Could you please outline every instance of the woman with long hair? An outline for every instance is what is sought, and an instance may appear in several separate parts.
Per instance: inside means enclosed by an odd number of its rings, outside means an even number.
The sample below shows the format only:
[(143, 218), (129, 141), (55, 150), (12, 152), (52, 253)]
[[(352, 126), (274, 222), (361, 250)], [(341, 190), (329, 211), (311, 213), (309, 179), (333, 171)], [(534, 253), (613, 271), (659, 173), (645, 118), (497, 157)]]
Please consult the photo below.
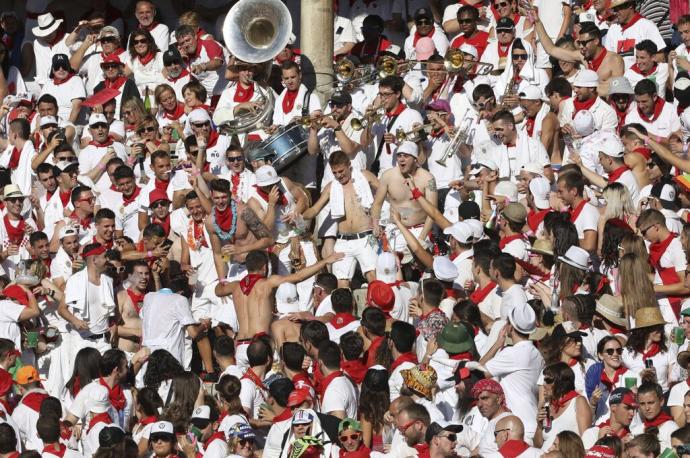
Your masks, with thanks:
[(172, 381), (174, 377), (185, 372), (183, 367), (175, 357), (166, 350), (160, 349), (152, 352), (148, 359), (148, 363), (146, 371), (143, 378), (145, 386), (155, 389), (159, 394), (165, 406), (169, 405), (173, 399)]
[(123, 120), (125, 127), (125, 140), (128, 145), (131, 145), (132, 141), (132, 137), (134, 137), (136, 133), (136, 129), (143, 121), (147, 113), (143, 103), (139, 98), (132, 97), (122, 102), (120, 119)]
[(158, 48), (151, 34), (145, 30), (138, 29), (131, 33), (128, 49), (130, 57), (130, 71), (138, 88), (139, 92), (144, 99), (148, 93), (151, 102), (154, 102), (153, 97), (154, 92), (157, 85), (165, 81), (162, 73), (164, 68), (163, 59), (163, 54)]
[(165, 134), (169, 129), (175, 141), (175, 132), (177, 139), (184, 138), (184, 127), (187, 117), (185, 110), (185, 104), (177, 99), (175, 91), (173, 87), (167, 84), (161, 84), (156, 87), (154, 95), (158, 110), (156, 114), (156, 119)]
[(229, 456), (238, 456), (244, 458), (252, 458), (257, 456), (255, 452), (256, 446), (256, 437), (252, 428), (248, 425), (244, 424), (240, 424), (228, 431), (229, 440), (228, 444), (230, 452), (234, 454)]
[(547, 239), (551, 242), (555, 260), (560, 256), (564, 256), (568, 249), (572, 246), (579, 246), (579, 241), (577, 231), (574, 224), (570, 221), (567, 213), (563, 213), (553, 212), (555, 216), (547, 215), (544, 222)]
[[(621, 240), (619, 247), (619, 258), (628, 253), (636, 254), (641, 259), (647, 259), (649, 255), (644, 239), (640, 236), (635, 234), (626, 234)], [(648, 273), (652, 273), (650, 265), (648, 268)]]
[(613, 293), (618, 295), (618, 284), (617, 280), (619, 269), (620, 251), (619, 247), (623, 239), (627, 235), (635, 235), (631, 227), (618, 217), (607, 220), (603, 227), (603, 237), (601, 237), (601, 260), (600, 271), (606, 278)]
[(629, 332), (629, 336), (623, 354), (623, 363), (630, 370), (639, 374), (643, 380), (646, 376), (655, 375), (657, 381), (664, 391), (669, 390), (672, 373), (671, 368), (676, 362), (675, 352), (669, 352), (664, 329), (666, 322), (658, 306), (640, 308), (635, 312), (634, 325)]
[(137, 422), (132, 430), (132, 437), (137, 445), (141, 455), (145, 454), (148, 449), (148, 441), (152, 425), (159, 419), (159, 411), (163, 406), (163, 402), (156, 390), (148, 387), (144, 387), (136, 393), (135, 402), (135, 411)]
[(215, 386), (216, 394), (216, 401), (218, 404), (218, 409), (222, 418), (221, 422), (218, 429), (226, 431), (233, 427), (239, 423), (249, 423), (246, 414), (239, 397), (241, 389), (241, 384), (239, 379), (231, 375), (227, 374), (222, 376)]
[(483, 348), (488, 338), (488, 333), (486, 329), (485, 324), (482, 320), (482, 315), (480, 312), (478, 307), (469, 300), (459, 300), (453, 308), (453, 313), (451, 321), (456, 322), (463, 322), (468, 328), (472, 330), (474, 337), (475, 348), (479, 349)]
[(389, 372), (381, 366), (374, 366), (368, 370), (362, 383), (359, 401), (359, 420), (362, 426), (363, 443), (373, 451), (383, 452), (383, 441), (384, 415), (388, 410), (390, 403), (390, 399), (388, 380)]
[(633, 253), (623, 254), (620, 260), (619, 271), (617, 282), (626, 317), (630, 326), (632, 324), (636, 311), (642, 308), (659, 307), (658, 303), (655, 297), (653, 284), (649, 277), (647, 258), (641, 258), (637, 255)]
[[(573, 371), (566, 362), (557, 362), (544, 367), (544, 396), (545, 404), (541, 409), (538, 416), (537, 429), (534, 439), (534, 445), (541, 448), (545, 452), (550, 449), (558, 434), (562, 431), (568, 430), (581, 434), (591, 426), (592, 414), (587, 399), (575, 390), (575, 376)], [(543, 421), (548, 414), (551, 419), (551, 427), (548, 432), (543, 429)], [(547, 401), (549, 408), (545, 409)]]
[[(637, 214), (634, 207), (630, 193), (625, 185), (617, 182), (608, 184), (603, 190), (602, 197), (605, 203), (602, 214), (598, 223), (598, 233), (603, 233), (607, 222), (612, 219), (617, 219), (629, 227), (631, 231), (634, 231), (635, 223)], [(602, 252), (603, 238), (600, 237), (598, 243), (598, 252)]]
[(186, 371), (173, 376), (172, 383), (173, 399), (175, 403), (179, 404), (186, 416), (191, 418), (192, 413), (197, 406), (203, 405), (203, 392), (200, 379), (196, 374), (190, 371)]
[(585, 454), (585, 449), (579, 434), (573, 431), (565, 430), (558, 433), (549, 451), (559, 451), (563, 457), (572, 458), (584, 458)]
[(99, 366), (101, 355), (99, 351), (91, 347), (87, 347), (80, 350), (77, 354), (74, 363), (73, 373), (65, 385), (62, 397), (62, 401), (64, 405), (70, 405), (72, 401), (83, 387), (87, 385), (92, 381), (100, 377)]
[[(575, 328), (572, 322), (565, 322), (556, 326), (550, 336), (543, 339), (540, 348), (546, 365), (562, 362), (566, 364), (572, 369), (574, 376), (574, 382), (575, 390), (582, 394), (585, 394), (585, 375), (587, 368), (594, 362), (590, 359), (586, 358), (583, 350), (582, 337), (584, 333)], [(543, 385), (539, 380), (540, 392), (543, 392)], [(547, 377), (544, 373), (542, 377)]]

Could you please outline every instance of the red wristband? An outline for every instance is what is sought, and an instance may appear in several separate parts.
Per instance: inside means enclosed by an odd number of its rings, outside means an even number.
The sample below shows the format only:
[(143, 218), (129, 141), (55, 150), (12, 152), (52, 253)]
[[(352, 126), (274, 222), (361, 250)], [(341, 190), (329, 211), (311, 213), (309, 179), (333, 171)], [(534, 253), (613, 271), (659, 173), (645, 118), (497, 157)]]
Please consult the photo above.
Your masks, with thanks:
[(411, 193), (412, 191), (412, 200), (416, 200), (423, 196), (423, 194), (419, 189), (415, 187), (416, 188), (412, 188)]

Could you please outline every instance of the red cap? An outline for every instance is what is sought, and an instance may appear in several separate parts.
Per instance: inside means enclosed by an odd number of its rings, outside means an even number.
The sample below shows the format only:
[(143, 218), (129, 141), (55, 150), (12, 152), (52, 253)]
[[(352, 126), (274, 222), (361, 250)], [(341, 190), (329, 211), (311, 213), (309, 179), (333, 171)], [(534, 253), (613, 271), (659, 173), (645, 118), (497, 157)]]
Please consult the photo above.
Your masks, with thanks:
[(12, 299), (16, 301), (25, 306), (28, 306), (29, 302), (28, 295), (21, 287), (15, 284), (16, 285), (10, 285), (3, 289), (2, 294), (8, 298)]
[(122, 63), (118, 55), (111, 53), (104, 58), (100, 65), (102, 66), (115, 63), (116, 64), (122, 65)]
[(288, 398), (287, 407), (296, 407), (300, 405), (307, 400), (313, 400), (313, 395), (311, 389), (307, 387), (299, 388), (292, 391)]
[(162, 200), (170, 201), (167, 194), (161, 190), (155, 189), (149, 195), (149, 203), (152, 204), (157, 201)]
[(9, 392), (12, 387), (14, 383), (12, 376), (9, 372), (3, 369), (0, 369), (0, 396), (4, 396)]
[(383, 312), (388, 313), (393, 310), (395, 302), (395, 295), (391, 286), (379, 280), (374, 280), (369, 285), (367, 291), (367, 304), (369, 304), (380, 308)]

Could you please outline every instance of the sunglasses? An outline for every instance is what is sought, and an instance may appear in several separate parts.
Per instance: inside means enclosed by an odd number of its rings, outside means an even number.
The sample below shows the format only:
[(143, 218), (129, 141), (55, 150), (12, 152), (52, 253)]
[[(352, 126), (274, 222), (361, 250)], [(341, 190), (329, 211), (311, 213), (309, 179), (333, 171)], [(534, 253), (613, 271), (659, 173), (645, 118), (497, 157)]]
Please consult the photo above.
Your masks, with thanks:
[(24, 201), (24, 198), (22, 197), (8, 197), (10, 198), (5, 198), (6, 203), (7, 202), (14, 203), (19, 203)]
[(644, 229), (641, 229), (640, 232), (643, 237), (645, 237), (647, 232), (653, 227), (657, 224), (653, 224)]
[(77, 158), (73, 156), (67, 156), (69, 157), (57, 158), (56, 157), (57, 162), (63, 161), (70, 162), (77, 162)]
[(412, 420), (407, 423), (399, 427), (398, 430), (404, 435), (409, 428), (415, 423), (418, 421), (416, 420)]
[(614, 353), (618, 355), (622, 355), (623, 351), (622, 347), (617, 347), (619, 348), (609, 348), (604, 350), (604, 354), (605, 353), (610, 356), (612, 356), (615, 354)]
[(504, 431), (510, 431), (510, 428), (504, 428), (506, 429), (502, 429), (494, 431), (494, 436), (497, 437), (499, 433), (503, 432)]
[(156, 130), (157, 129), (153, 126), (148, 126), (138, 130), (139, 133), (144, 133), (155, 132)]
[(345, 104), (338, 103), (334, 102), (329, 102), (329, 106), (332, 108), (339, 108), (345, 106)]
[(354, 441), (358, 441), (360, 439), (361, 435), (360, 433), (355, 433), (353, 434), (347, 435), (343, 435), (339, 437), (340, 442), (342, 443), (346, 442), (350, 440)]
[(160, 442), (158, 441), (167, 442), (172, 442), (172, 440), (170, 437), (161, 435), (157, 436), (151, 435), (150, 438), (151, 442)]
[(527, 60), (528, 57), (527, 54), (512, 54), (511, 56), (513, 60)]
[(149, 41), (145, 38), (143, 39), (137, 39), (133, 40), (133, 42), (135, 45), (138, 44), (147, 44), (148, 42)]
[(505, 7), (509, 5), (509, 2), (501, 2), (493, 4), (494, 8), (496, 8), (496, 9)]
[(248, 445), (252, 445), (255, 443), (254, 439), (240, 439), (239, 441), (239, 445), (243, 447), (247, 446)]
[(475, 20), (470, 18), (465, 18), (467, 19), (459, 19), (458, 22), (460, 24), (470, 24), (474, 22), (475, 22)]
[(96, 200), (96, 198), (92, 196), (93, 197), (87, 198), (78, 199), (77, 202), (81, 202), (94, 203)]
[(228, 157), (226, 158), (228, 162), (241, 162), (245, 159), (244, 158), (243, 156), (238, 156), (234, 157)]
[(421, 20), (416, 20), (415, 23), (417, 25), (431, 25), (432, 23), (430, 20), (426, 19), (419, 19)]
[(457, 435), (454, 433), (449, 433), (451, 434), (443, 435), (439, 435), (438, 437), (446, 438), (447, 439), (451, 442), (455, 442), (457, 439)]
[(193, 126), (197, 128), (202, 128), (210, 125), (210, 123), (208, 122), (204, 122), (202, 123), (192, 123), (192, 127)]
[(545, 384), (553, 384), (555, 380), (554, 378), (550, 377), (544, 377), (543, 381), (544, 381)]
[(99, 41), (103, 43), (114, 42), (115, 42), (118, 40), (114, 37), (103, 37), (102, 39), (101, 37)]
[(105, 70), (110, 70), (119, 68), (119, 64), (103, 64), (102, 63), (101, 68)]
[(152, 204), (151, 207), (153, 209), (160, 207), (166, 207), (166, 209), (169, 205), (170, 204), (166, 201), (160, 200), (162, 201), (158, 201)]
[(60, 64), (57, 65), (53, 67), (53, 71), (57, 71), (61, 70), (68, 71), (70, 70), (70, 67), (66, 65)]

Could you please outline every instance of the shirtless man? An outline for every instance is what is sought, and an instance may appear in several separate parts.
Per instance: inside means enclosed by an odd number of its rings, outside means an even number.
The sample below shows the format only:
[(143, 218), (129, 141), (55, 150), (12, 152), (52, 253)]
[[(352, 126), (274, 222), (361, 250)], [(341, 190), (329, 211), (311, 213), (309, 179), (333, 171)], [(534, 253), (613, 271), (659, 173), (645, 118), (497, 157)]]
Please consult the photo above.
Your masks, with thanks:
[(536, 17), (535, 29), (544, 48), (549, 55), (557, 59), (572, 62), (580, 62), (588, 68), (597, 72), (599, 79), (598, 94), (603, 97), (608, 96), (608, 89), (610, 80), (615, 77), (623, 76), (625, 69), (623, 58), (617, 54), (609, 52), (602, 46), (601, 31), (592, 23), (586, 23), (580, 30), (576, 44), (578, 51), (557, 47), (548, 36), (542, 23)]
[(117, 294), (117, 302), (121, 321), (117, 328), (118, 342), (118, 348), (124, 351), (127, 355), (129, 360), (140, 348), (140, 341), (142, 334), (142, 322), (140, 316), (140, 311), (147, 291), (150, 278), (150, 271), (147, 262), (142, 260), (138, 260), (130, 263), (128, 267), (129, 281), (131, 285), (129, 288), (120, 290)]
[[(213, 205), (210, 217), (205, 219), (205, 226), (209, 235), (214, 256), (214, 262), (219, 282), (224, 282), (228, 273), (230, 280), (239, 278), (246, 271), (244, 264), (247, 253), (253, 250), (260, 250), (270, 247), (274, 242), (269, 231), (253, 210), (243, 203), (231, 199), (231, 193), (230, 182), (224, 179), (216, 179), (210, 183), (210, 188)], [(231, 262), (230, 271), (226, 271), (228, 262)]]
[[(378, 237), (381, 231), (380, 222), (381, 211), (385, 199), (387, 198), (391, 209), (398, 211), (405, 226), (421, 241), (425, 240), (432, 227), (433, 221), (421, 208), (415, 197), (420, 193), (435, 206), (437, 205), (437, 192), (435, 179), (428, 171), (420, 167), (418, 161), (418, 146), (414, 143), (405, 141), (397, 150), (397, 167), (385, 171), (381, 177), (372, 208), (371, 214), (373, 221), (374, 235)], [(402, 234), (396, 230), (395, 224), (389, 223), (385, 228), (387, 238), (393, 250), (406, 254), (410, 254)], [(410, 178), (417, 187), (412, 189), (406, 185), (406, 180)]]
[(246, 353), (248, 345), (254, 338), (268, 333), (273, 317), (273, 290), (283, 283), (298, 283), (316, 274), (326, 266), (343, 258), (343, 254), (335, 253), (311, 266), (287, 276), (274, 275), (267, 277), (269, 257), (264, 251), (253, 250), (246, 256), (247, 276), (238, 281), (226, 282), (219, 283), (214, 290), (218, 297), (232, 296), (236, 311), (239, 324), (239, 331), (236, 337), (237, 348), (236, 357), (238, 366), (244, 369), (248, 368), (248, 362)]
[[(368, 282), (375, 280), (375, 271), (377, 255), (375, 249), (376, 243), (373, 236), (371, 210), (373, 199), (371, 188), (378, 189), (378, 179), (370, 172), (366, 170), (354, 170), (348, 157), (343, 151), (334, 151), (329, 158), (329, 164), (335, 180), (325, 186), (318, 201), (302, 215), (305, 219), (313, 219), (329, 201), (331, 217), (337, 221), (337, 232), (334, 250), (345, 253), (345, 258), (333, 264), (332, 270), (338, 279), (338, 287), (347, 288), (354, 273), (357, 261)], [(335, 187), (336, 191), (332, 192)]]

